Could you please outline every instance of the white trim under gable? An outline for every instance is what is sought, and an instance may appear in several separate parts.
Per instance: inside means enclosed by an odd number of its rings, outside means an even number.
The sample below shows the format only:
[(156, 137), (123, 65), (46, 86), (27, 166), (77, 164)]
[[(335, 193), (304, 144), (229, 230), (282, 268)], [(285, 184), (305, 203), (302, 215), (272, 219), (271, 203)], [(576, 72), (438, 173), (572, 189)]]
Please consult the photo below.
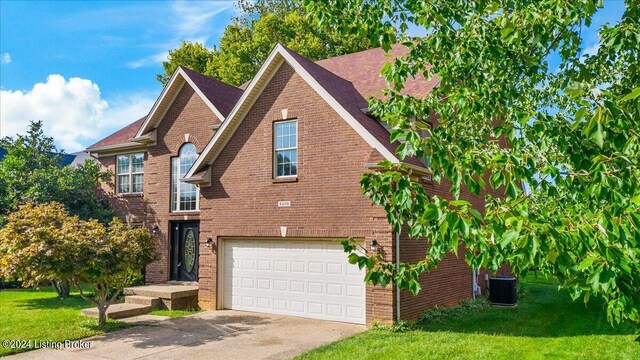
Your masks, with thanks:
[[(337, 101), (292, 57), (282, 45), (277, 44), (254, 78), (253, 78), (225, 121), (209, 142), (194, 164), (185, 176), (183, 181), (187, 181), (205, 165), (211, 165), (225, 146), (255, 101), (281, 65), (285, 61), (359, 134), (371, 147), (379, 151), (384, 158), (394, 163), (399, 163), (399, 159), (370, 133)], [(227, 137), (222, 137), (230, 131)], [(219, 140), (223, 142), (218, 144)]]
[[(136, 134), (132, 141), (136, 141), (141, 138), (147, 133), (153, 130), (165, 115), (167, 111), (175, 100), (185, 83), (188, 83), (192, 88), (200, 97), (207, 106), (211, 109), (215, 116), (219, 118), (222, 123), (225, 118), (220, 112), (202, 92), (182, 68), (178, 67), (172, 76), (169, 82), (164, 89), (147, 116), (145, 121)], [(169, 102), (165, 104), (167, 98)]]

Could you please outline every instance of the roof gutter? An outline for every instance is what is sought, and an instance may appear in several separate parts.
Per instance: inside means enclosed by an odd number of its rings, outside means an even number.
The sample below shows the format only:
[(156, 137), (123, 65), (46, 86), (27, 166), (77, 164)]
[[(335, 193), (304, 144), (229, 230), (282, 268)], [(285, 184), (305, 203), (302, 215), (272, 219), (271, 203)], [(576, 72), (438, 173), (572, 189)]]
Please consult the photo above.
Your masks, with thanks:
[(204, 168), (204, 169), (197, 173), (189, 177), (185, 177), (179, 180), (182, 182), (198, 185), (205, 186), (209, 186), (211, 183), (211, 166), (209, 165)]
[(155, 145), (157, 140), (157, 129), (153, 129), (153, 130), (143, 135), (129, 139), (130, 142), (133, 142), (145, 145)]
[[(400, 231), (395, 234), (395, 248), (396, 265), (395, 263), (396, 272), (398, 272), (400, 267)], [(396, 322), (400, 322), (401, 320), (400, 309), (401, 311), (400, 300), (400, 293), (401, 289), (399, 284), (396, 287)]]
[(101, 147), (89, 148), (84, 151), (88, 152), (92, 157), (98, 158), (101, 156), (112, 155), (110, 154), (131, 150), (142, 150), (146, 151), (146, 145), (134, 142), (130, 142), (126, 143), (111, 145), (103, 146)]

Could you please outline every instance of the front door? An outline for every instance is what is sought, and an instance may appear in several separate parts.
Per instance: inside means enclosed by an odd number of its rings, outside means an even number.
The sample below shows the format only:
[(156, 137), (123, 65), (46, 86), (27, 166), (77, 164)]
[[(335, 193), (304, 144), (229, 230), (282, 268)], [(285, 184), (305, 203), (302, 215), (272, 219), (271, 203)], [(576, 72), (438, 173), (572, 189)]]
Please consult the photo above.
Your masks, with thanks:
[(198, 222), (188, 221), (172, 222), (171, 257), (171, 280), (196, 282), (198, 279), (198, 241), (199, 237)]

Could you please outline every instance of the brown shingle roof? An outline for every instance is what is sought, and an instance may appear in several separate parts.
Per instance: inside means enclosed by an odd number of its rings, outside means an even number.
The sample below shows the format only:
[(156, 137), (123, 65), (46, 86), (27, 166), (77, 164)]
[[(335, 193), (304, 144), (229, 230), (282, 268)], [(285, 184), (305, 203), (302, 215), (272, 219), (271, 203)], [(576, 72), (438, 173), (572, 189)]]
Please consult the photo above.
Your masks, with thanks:
[(195, 71), (185, 67), (181, 67), (193, 81), (196, 85), (208, 99), (220, 112), (224, 117), (228, 116), (231, 111), (243, 93), (243, 90), (210, 77), (201, 74)]
[[(384, 64), (404, 55), (408, 53), (409, 49), (405, 46), (400, 44), (395, 44), (390, 51), (386, 54), (382, 48), (376, 48), (317, 61), (315, 63), (326, 69), (342, 78), (352, 82), (356, 89), (363, 97), (367, 98), (372, 95), (380, 98), (383, 90), (387, 87), (385, 79), (380, 75), (381, 69)], [(421, 74), (415, 78), (409, 78), (406, 82), (402, 93), (412, 95), (418, 97), (425, 97), (438, 83), (437, 77), (427, 81)], [(240, 89), (245, 89), (248, 85), (250, 81), (239, 86)]]
[[(409, 49), (405, 45), (395, 44), (389, 52), (385, 53), (383, 49), (377, 48), (340, 56), (318, 61), (316, 63), (324, 68), (345, 79), (351, 81), (360, 94), (366, 98), (372, 95), (376, 97), (382, 97), (382, 90), (387, 87), (386, 81), (380, 74), (381, 69), (384, 64), (404, 55), (408, 53)], [(402, 93), (412, 95), (418, 97), (424, 97), (437, 85), (438, 81), (435, 77), (427, 81), (421, 74), (417, 77), (407, 79)]]
[[(243, 90), (227, 84), (220, 81), (198, 73), (185, 67), (180, 67), (207, 98), (218, 110), (225, 117), (229, 114), (235, 104), (239, 99), (242, 94)], [(129, 143), (131, 138), (134, 138), (141, 126), (145, 123), (146, 116), (106, 137), (95, 144), (91, 145), (88, 149), (93, 149), (108, 146)]]
[[(316, 80), (324, 88), (368, 131), (389, 150), (394, 154), (398, 143), (389, 143), (389, 132), (379, 122), (363, 113), (362, 109), (368, 106), (366, 98), (370, 96), (381, 97), (383, 89), (387, 87), (385, 79), (380, 76), (380, 70), (385, 63), (404, 55), (409, 51), (407, 47), (399, 44), (393, 46), (388, 55), (380, 48), (372, 49), (313, 62), (291, 50), (287, 50)], [(231, 111), (241, 96), (248, 83), (242, 85), (238, 88), (198, 73), (190, 69), (183, 67), (182, 68), (214, 106), (226, 117)], [(146, 119), (142, 118), (93, 145), (88, 149), (129, 142), (135, 135)], [(416, 79), (410, 78), (406, 82), (402, 93), (424, 98), (437, 84), (437, 78), (426, 80), (420, 75)], [(418, 159), (412, 158), (404, 160), (412, 165), (423, 166)]]
[(131, 138), (135, 137), (138, 130), (142, 125), (147, 117), (145, 116), (117, 131), (88, 147), (87, 150), (90, 150), (106, 146), (122, 144), (129, 143)]
[[(371, 117), (365, 114), (362, 109), (367, 107), (368, 103), (361, 93), (356, 89), (355, 84), (342, 78), (316, 63), (309, 60), (288, 48), (284, 47), (290, 54), (337, 102), (387, 149), (393, 154), (395, 154), (395, 150), (399, 144), (398, 142), (391, 143), (389, 133), (383, 125)], [(421, 161), (415, 158), (408, 158), (403, 161), (420, 167), (424, 166)]]

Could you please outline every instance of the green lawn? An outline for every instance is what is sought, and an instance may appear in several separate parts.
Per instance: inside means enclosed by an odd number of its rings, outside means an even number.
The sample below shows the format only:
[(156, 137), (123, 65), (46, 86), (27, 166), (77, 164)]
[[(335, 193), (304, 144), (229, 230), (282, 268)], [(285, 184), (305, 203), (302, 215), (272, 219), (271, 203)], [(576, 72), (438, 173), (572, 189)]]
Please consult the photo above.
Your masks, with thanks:
[(184, 310), (155, 310), (150, 312), (149, 314), (151, 315), (166, 316), (172, 318), (179, 318), (185, 316), (191, 315), (201, 311), (202, 310), (196, 309), (186, 309)]
[(520, 300), (516, 308), (491, 308), (470, 313), (461, 318), (449, 318), (434, 325), (425, 326), (418, 329), (404, 332), (393, 332), (386, 330), (371, 330), (311, 351), (299, 357), (299, 359), (443, 359), (590, 359), (640, 359), (640, 344), (633, 341), (636, 337), (631, 326), (623, 326), (615, 330), (609, 325), (602, 311), (602, 302), (592, 300), (587, 309), (581, 301), (573, 303), (565, 291), (558, 292), (556, 287), (546, 280), (527, 278), (528, 294)]
[[(0, 290), (0, 340), (26, 340), (59, 341), (77, 339), (124, 328), (130, 325), (110, 320), (104, 328), (97, 328), (97, 320), (80, 315), (80, 309), (91, 307), (89, 303), (82, 299), (74, 292), (69, 299), (58, 299), (55, 291), (50, 288), (38, 289)], [(26, 350), (8, 349), (0, 345), (0, 356)]]

